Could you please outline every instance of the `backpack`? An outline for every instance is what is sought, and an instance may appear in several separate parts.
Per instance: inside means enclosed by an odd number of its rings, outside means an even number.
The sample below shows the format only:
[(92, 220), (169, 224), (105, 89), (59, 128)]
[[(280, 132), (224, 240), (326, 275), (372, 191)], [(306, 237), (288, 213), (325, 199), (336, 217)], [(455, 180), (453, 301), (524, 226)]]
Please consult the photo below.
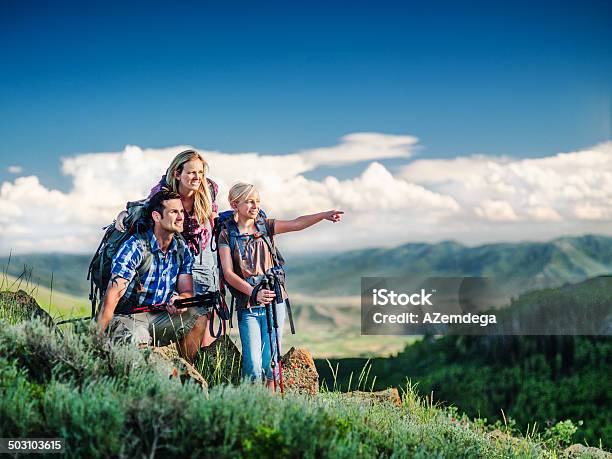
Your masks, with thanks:
[[(230, 321), (230, 327), (232, 327), (232, 319), (236, 298), (244, 298), (246, 295), (234, 288), (228, 283), (225, 280), (218, 250), (218, 241), (220, 233), (223, 229), (227, 230), (230, 247), (233, 261), (233, 255), (237, 249), (241, 258), (244, 258), (246, 247), (246, 240), (255, 236), (251, 235), (241, 235), (237, 225), (234, 219), (234, 212), (230, 210), (220, 213), (215, 220), (211, 240), (211, 251), (217, 251), (217, 261), (219, 272), (220, 290), (223, 297), (225, 294), (225, 285), (227, 285), (231, 295), (231, 307), (229, 315)], [(273, 267), (276, 274), (280, 276), (281, 285), (285, 287), (285, 272), (283, 268), (285, 261), (282, 255), (276, 246), (273, 239), (268, 233), (266, 222), (267, 217), (264, 211), (260, 209), (257, 217), (255, 220), (255, 224), (258, 234), (266, 244), (270, 252), (273, 262)], [(261, 275), (243, 279), (253, 286), (259, 285)], [(292, 332), (295, 333), (289, 300), (287, 299), (286, 304)]]
[[(148, 226), (146, 222), (145, 213), (148, 199), (138, 201), (128, 202), (126, 207), (127, 215), (123, 220), (125, 231), (119, 231), (115, 226), (115, 222), (103, 228), (105, 233), (89, 265), (87, 278), (90, 282), (90, 293), (89, 297), (92, 307), (92, 320), (96, 316), (98, 304), (101, 304), (111, 276), (111, 267), (113, 258), (123, 243), (132, 236), (136, 234), (137, 238), (141, 241), (145, 254), (143, 260), (138, 268), (134, 281), (139, 283), (149, 270), (152, 263), (152, 256), (150, 244), (146, 232)], [(180, 248), (177, 252), (179, 265), (182, 265), (184, 253), (183, 252), (185, 243), (181, 235), (175, 236)]]

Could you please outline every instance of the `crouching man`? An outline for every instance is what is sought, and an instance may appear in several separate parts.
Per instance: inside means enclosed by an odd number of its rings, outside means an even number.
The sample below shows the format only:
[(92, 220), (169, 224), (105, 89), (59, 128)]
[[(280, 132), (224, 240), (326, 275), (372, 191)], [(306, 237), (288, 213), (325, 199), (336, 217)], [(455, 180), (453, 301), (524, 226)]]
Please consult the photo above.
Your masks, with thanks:
[(111, 276), (97, 319), (100, 330), (108, 333), (113, 341), (160, 346), (177, 341), (180, 354), (191, 362), (199, 348), (207, 326), (206, 308), (200, 307), (180, 309), (174, 306), (175, 299), (193, 297), (192, 267), (194, 259), (189, 249), (180, 236), (183, 229), (184, 211), (179, 194), (164, 189), (151, 197), (145, 213), (150, 227), (146, 232), (134, 234), (120, 247), (112, 261)]

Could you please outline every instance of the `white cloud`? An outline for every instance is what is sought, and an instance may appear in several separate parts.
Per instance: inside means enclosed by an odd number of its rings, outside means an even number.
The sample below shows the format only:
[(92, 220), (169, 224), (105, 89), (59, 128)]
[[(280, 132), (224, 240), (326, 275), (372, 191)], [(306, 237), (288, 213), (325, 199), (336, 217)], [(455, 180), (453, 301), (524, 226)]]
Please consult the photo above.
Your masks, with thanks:
[(519, 219), (511, 205), (508, 202), (500, 200), (491, 200), (487, 199), (482, 202), (481, 205), (475, 208), (475, 214), (483, 218), (494, 221), (515, 221)]
[[(612, 141), (584, 151), (560, 154), (546, 158), (517, 160), (505, 157), (472, 156), (453, 159), (415, 160), (394, 174), (376, 160), (386, 158), (410, 158), (417, 147), (416, 137), (368, 133), (355, 133), (343, 137), (337, 146), (301, 151), (285, 155), (267, 155), (256, 153), (227, 154), (222, 152), (201, 150), (211, 167), (211, 175), (220, 185), (219, 203), (222, 210), (228, 207), (226, 198), (229, 187), (238, 180), (252, 182), (260, 189), (263, 206), (269, 215), (285, 218), (338, 207), (346, 212), (343, 222), (336, 224), (325, 222), (303, 232), (283, 236), (282, 247), (290, 251), (310, 251), (315, 248), (336, 250), (368, 246), (392, 246), (408, 241), (431, 241), (455, 239), (468, 243), (479, 243), (497, 240), (547, 239), (564, 234), (580, 234), (587, 232), (611, 233), (612, 183)], [(173, 156), (189, 146), (154, 149), (127, 146), (123, 151), (83, 154), (63, 159), (62, 170), (73, 185), (67, 193), (45, 188), (36, 176), (22, 177), (0, 185), (0, 253), (42, 251), (93, 252), (102, 234), (101, 227), (109, 223), (128, 201), (144, 197), (160, 178)], [(303, 174), (323, 165), (355, 163), (359, 161), (370, 162), (361, 174), (348, 180), (330, 176), (320, 180), (307, 179)]]
[(12, 165), (7, 167), (7, 171), (11, 174), (16, 174), (14, 175), (21, 174), (23, 170), (22, 166), (14, 165)]
[(407, 158), (411, 156), (418, 141), (418, 137), (393, 135), (370, 132), (347, 134), (341, 138), (342, 142), (337, 146), (307, 150), (298, 153), (306, 162), (309, 166), (314, 167), (324, 165), (338, 165), (361, 161), (373, 160), (387, 158)]
[(563, 153), (548, 157), (533, 159), (514, 159), (503, 157), (476, 156), (434, 160), (418, 160), (404, 167), (399, 175), (406, 180), (454, 197), (465, 211), (474, 208), (474, 216), (488, 221), (574, 222), (578, 231), (582, 221), (607, 222), (612, 218), (612, 142), (607, 142), (582, 151)]
[[(0, 193), (0, 252), (55, 251), (93, 251), (101, 234), (100, 228), (109, 223), (128, 201), (144, 197), (165, 171), (172, 157), (190, 146), (179, 146), (162, 149), (143, 149), (137, 146), (127, 146), (123, 151), (80, 154), (62, 159), (62, 170), (72, 183), (70, 191), (66, 193), (45, 188), (35, 176), (23, 177), (1, 184)], [(367, 133), (355, 133), (343, 137), (338, 145), (326, 148), (306, 150), (286, 155), (264, 155), (256, 153), (227, 154), (222, 152), (200, 150), (210, 164), (212, 177), (220, 184), (219, 201), (221, 208), (228, 208), (226, 198), (229, 187), (239, 179), (257, 184), (264, 199), (264, 206), (271, 215), (288, 218), (299, 212), (311, 212), (338, 207), (356, 213), (366, 205), (372, 208), (397, 209), (404, 207), (395, 203), (394, 194), (408, 192), (415, 195), (411, 202), (416, 205), (430, 199), (432, 209), (447, 211), (453, 208), (453, 199), (439, 196), (421, 187), (397, 180), (380, 164), (372, 163), (362, 176), (348, 181), (338, 181), (331, 177), (322, 181), (308, 180), (302, 174), (322, 165), (347, 163), (392, 157), (408, 157), (417, 141), (414, 137)], [(376, 197), (382, 187), (386, 190), (381, 205)]]

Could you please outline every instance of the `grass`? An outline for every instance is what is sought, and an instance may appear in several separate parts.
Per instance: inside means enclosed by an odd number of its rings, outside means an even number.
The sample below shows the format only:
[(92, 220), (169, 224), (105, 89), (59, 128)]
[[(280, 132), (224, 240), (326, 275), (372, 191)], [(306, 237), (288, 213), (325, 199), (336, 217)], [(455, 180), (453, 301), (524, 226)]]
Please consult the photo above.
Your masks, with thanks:
[[(521, 435), (511, 420), (504, 418), (503, 424), (488, 425), (484, 419), (470, 420), (452, 407), (444, 409), (434, 401), (434, 394), (420, 398), (415, 384), (408, 380), (402, 390), (402, 406), (369, 403), (342, 396), (339, 389), (371, 391), (376, 383), (369, 360), (357, 375), (351, 374), (347, 388), (339, 388), (335, 377), (332, 389), (326, 386), (315, 398), (292, 394), (281, 400), (258, 386), (238, 385), (239, 364), (220, 355), (201, 362), (199, 368), (205, 375), (212, 389), (203, 391), (191, 383), (183, 384), (164, 373), (164, 367), (147, 353), (127, 346), (112, 346), (84, 324), (54, 330), (35, 320), (12, 325), (0, 313), (0, 431), (6, 436), (59, 436), (67, 440), (67, 457), (117, 457), (186, 455), (192, 457), (215, 455), (219, 457), (534, 457), (558, 457), (576, 429), (569, 420), (540, 433), (534, 426)], [(48, 305), (58, 300), (54, 291), (38, 287), (30, 290), (43, 300), (48, 294)], [(3, 282), (11, 282), (1, 289), (21, 287), (18, 279), (3, 275)], [(118, 432), (109, 442), (103, 442), (109, 431)], [(68, 297), (68, 306), (75, 299)]]
[(87, 316), (91, 314), (91, 306), (88, 299), (53, 290), (51, 286), (47, 287), (39, 285), (33, 284), (30, 277), (26, 273), (20, 277), (15, 277), (5, 273), (0, 274), (0, 291), (7, 290), (15, 291), (20, 289), (23, 290), (35, 299), (39, 305), (53, 317), (59, 321), (67, 318), (82, 317)]
[[(569, 420), (541, 433), (534, 427), (523, 434), (517, 431), (513, 421), (504, 417), (504, 424), (489, 425), (483, 419), (471, 420), (453, 408), (438, 406), (433, 393), (426, 397), (419, 396), (416, 385), (409, 381), (401, 388), (402, 406), (373, 402), (343, 395), (336, 386), (324, 389), (315, 397), (288, 393), (283, 400), (258, 385), (236, 384), (235, 362), (220, 353), (207, 361), (209, 389), (205, 390), (188, 381), (184, 384), (177, 378), (169, 378), (168, 364), (149, 351), (122, 345), (113, 345), (89, 324), (82, 323), (57, 329), (35, 320), (12, 324), (0, 316), (0, 430), (5, 437), (60, 437), (66, 440), (66, 457), (210, 456), (223, 457), (294, 457), (469, 458), (558, 457), (571, 438), (574, 427)], [(370, 391), (376, 380), (368, 361), (349, 383), (348, 389)]]
[(258, 385), (244, 384), (237, 387), (220, 384), (205, 392), (193, 383), (182, 384), (177, 378), (168, 379), (168, 374), (148, 352), (128, 346), (113, 346), (89, 330), (74, 331), (71, 327), (60, 334), (36, 320), (15, 325), (2, 324), (0, 328), (0, 429), (6, 437), (60, 437), (66, 440), (66, 457), (162, 457), (173, 456), (235, 458), (333, 457), (338, 458), (371, 457), (438, 457), (467, 458), (554, 457), (553, 453), (533, 438), (492, 438), (482, 426), (456, 417), (429, 400), (420, 398), (410, 384), (404, 389), (402, 406), (395, 406), (348, 398), (337, 392), (322, 393), (315, 397), (287, 394), (283, 400)]

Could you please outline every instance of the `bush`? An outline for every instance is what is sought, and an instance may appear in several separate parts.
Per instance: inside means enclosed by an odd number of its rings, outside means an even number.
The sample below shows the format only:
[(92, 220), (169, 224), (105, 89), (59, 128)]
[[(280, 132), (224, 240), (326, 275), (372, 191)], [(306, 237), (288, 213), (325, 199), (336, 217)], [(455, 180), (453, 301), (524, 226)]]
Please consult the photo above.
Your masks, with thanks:
[(332, 457), (343, 458), (366, 457), (490, 457), (539, 457), (551, 455), (544, 447), (531, 440), (492, 439), (476, 424), (461, 420), (419, 398), (412, 388), (408, 386), (402, 407), (370, 403), (331, 392), (312, 397), (287, 394), (284, 400), (258, 385), (246, 384), (238, 387), (218, 385), (207, 391), (192, 383), (181, 384), (177, 378), (169, 379), (168, 374), (148, 352), (125, 346), (113, 346), (90, 329), (80, 333), (54, 331), (37, 321), (16, 325), (0, 324), (0, 429), (3, 437), (60, 437), (66, 439), (66, 457), (136, 457), (145, 456), (220, 457)]

